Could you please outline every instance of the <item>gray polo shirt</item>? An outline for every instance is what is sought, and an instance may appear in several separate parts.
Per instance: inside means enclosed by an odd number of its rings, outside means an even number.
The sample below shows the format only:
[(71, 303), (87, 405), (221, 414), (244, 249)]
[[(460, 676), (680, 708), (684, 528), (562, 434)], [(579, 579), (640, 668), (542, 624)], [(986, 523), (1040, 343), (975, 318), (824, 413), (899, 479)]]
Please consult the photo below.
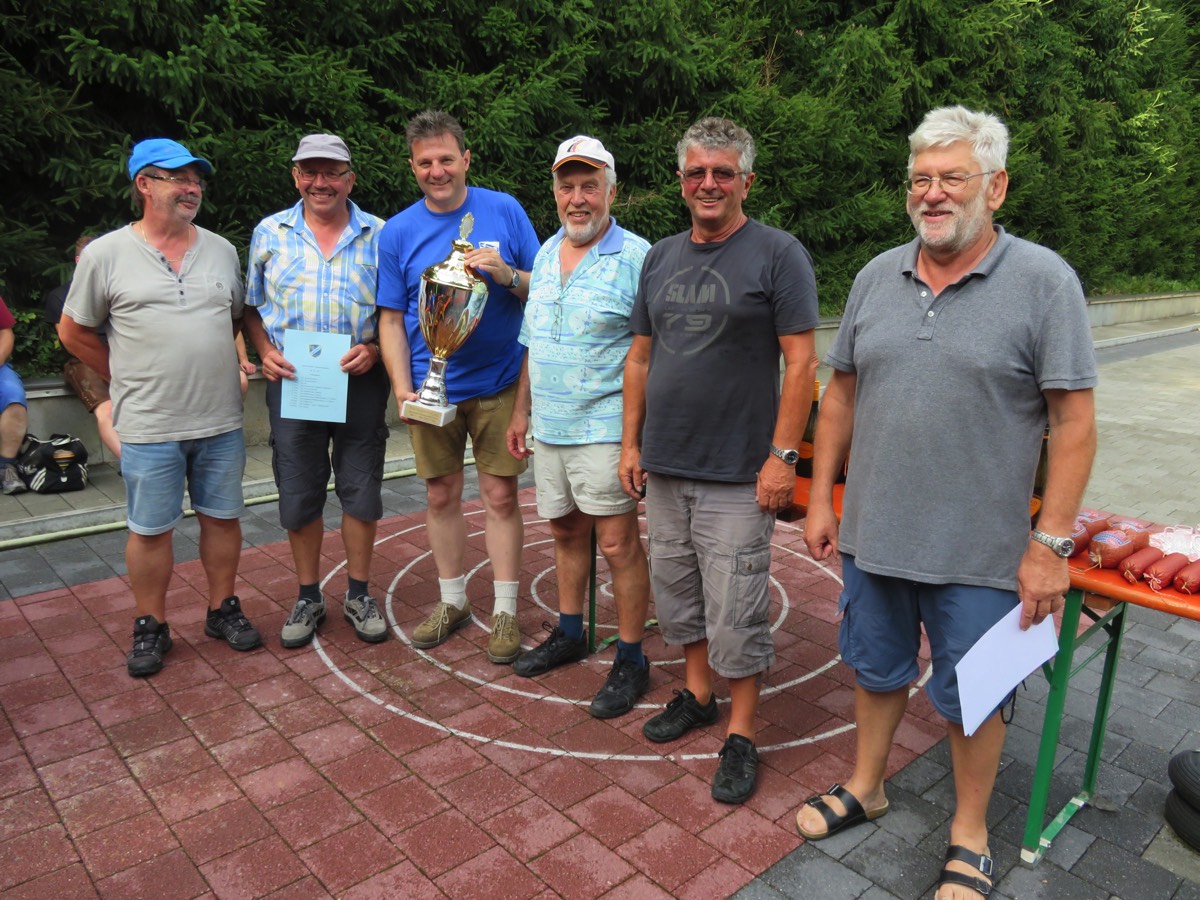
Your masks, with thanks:
[(232, 326), (233, 318), (241, 318), (244, 293), (239, 260), (233, 246), (221, 236), (197, 227), (195, 240), (177, 274), (160, 254), (128, 226), (96, 239), (82, 253), (63, 311), (79, 324), (108, 331), (115, 428), (124, 443), (152, 443), (209, 437), (242, 427), (242, 404)]
[(998, 240), (976, 268), (935, 297), (916, 273), (918, 240), (872, 259), (856, 278), (838, 334), (825, 360), (834, 368), (857, 375), (853, 437), (838, 545), (865, 571), (928, 583), (964, 583), (1016, 590), (1016, 571), (1028, 541), (1030, 500), (1047, 410), (1044, 389), (1090, 389), (1098, 380), (1082, 288), (1073, 270), (1053, 251), (1009, 235), (997, 225)]

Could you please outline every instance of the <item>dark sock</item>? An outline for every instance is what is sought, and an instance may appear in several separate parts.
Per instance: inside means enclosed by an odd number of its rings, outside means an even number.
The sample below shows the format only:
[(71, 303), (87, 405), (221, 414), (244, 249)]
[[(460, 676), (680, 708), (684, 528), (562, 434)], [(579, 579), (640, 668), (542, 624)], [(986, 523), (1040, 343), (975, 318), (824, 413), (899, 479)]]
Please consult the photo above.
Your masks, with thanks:
[(642, 641), (628, 643), (622, 640), (618, 639), (616, 656), (618, 660), (624, 659), (632, 661), (643, 667), (648, 664), (642, 650)]
[(357, 598), (368, 594), (368, 586), (366, 581), (361, 581), (352, 577), (348, 577), (348, 592), (347, 596), (351, 598)]
[(569, 638), (577, 641), (581, 639), (583, 635), (583, 614), (566, 614), (560, 613), (559, 618), (559, 629)]
[(0, 456), (0, 469), (7, 465), (15, 463), (15, 459), (8, 457)]
[(301, 584), (299, 591), (299, 599), (315, 602), (319, 602), (323, 599), (320, 591), (319, 584), (314, 583), (312, 584)]

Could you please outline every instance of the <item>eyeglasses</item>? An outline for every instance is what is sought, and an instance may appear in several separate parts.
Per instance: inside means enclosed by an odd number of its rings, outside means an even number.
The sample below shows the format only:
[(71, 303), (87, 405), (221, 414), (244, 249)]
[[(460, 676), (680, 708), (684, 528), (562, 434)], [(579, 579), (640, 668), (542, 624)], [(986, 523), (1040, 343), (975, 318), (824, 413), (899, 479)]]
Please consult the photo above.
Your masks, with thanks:
[(309, 183), (314, 181), (323, 176), (328, 183), (342, 179), (352, 171), (349, 167), (340, 172), (317, 171), (315, 172), (297, 168), (297, 174), (299, 179), (303, 182)]
[(934, 182), (938, 183), (943, 191), (947, 193), (958, 193), (964, 190), (969, 180), (974, 178), (993, 174), (995, 170), (976, 173), (970, 175), (955, 173), (939, 177), (919, 176), (910, 177), (905, 183), (905, 188), (908, 193), (916, 195), (923, 195), (931, 188)]
[(146, 172), (142, 172), (144, 176), (153, 180), (166, 182), (174, 184), (196, 186), (202, 191), (206, 189), (206, 181), (201, 178), (194, 178), (185, 176), (169, 175), (162, 175)]
[(714, 182), (720, 185), (730, 184), (737, 176), (747, 174), (744, 172), (723, 167), (707, 169), (698, 167), (689, 169), (681, 173), (682, 180), (690, 186), (698, 186), (704, 182), (707, 175), (711, 173)]

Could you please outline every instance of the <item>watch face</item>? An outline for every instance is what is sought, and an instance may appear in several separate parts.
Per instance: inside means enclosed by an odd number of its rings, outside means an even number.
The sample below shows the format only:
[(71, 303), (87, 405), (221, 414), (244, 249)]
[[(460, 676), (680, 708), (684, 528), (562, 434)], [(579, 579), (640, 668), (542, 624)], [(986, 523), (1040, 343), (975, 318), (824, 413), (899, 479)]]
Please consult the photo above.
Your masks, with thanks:
[(1070, 557), (1075, 552), (1075, 543), (1074, 538), (1068, 538), (1061, 539), (1056, 550), (1063, 557)]
[(789, 465), (795, 465), (799, 459), (799, 452), (795, 450), (789, 450), (784, 452), (782, 458), (785, 463)]

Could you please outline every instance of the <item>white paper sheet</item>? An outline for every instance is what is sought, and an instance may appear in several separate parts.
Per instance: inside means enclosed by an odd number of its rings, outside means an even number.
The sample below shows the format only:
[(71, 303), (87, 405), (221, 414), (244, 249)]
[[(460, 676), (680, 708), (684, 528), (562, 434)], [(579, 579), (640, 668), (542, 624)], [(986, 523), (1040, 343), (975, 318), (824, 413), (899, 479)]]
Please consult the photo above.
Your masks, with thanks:
[(284, 356), (295, 368), (295, 378), (282, 380), (280, 415), (285, 418), (340, 423), (346, 422), (346, 407), (348, 387), (348, 376), (340, 367), (340, 360), (350, 350), (351, 336), (285, 328), (282, 351)]
[(1022, 609), (1020, 604), (976, 642), (956, 666), (964, 733), (970, 737), (1018, 684), (1057, 652), (1058, 644), (1053, 617), (1048, 617), (1039, 624), (1023, 632), (1018, 628)]

